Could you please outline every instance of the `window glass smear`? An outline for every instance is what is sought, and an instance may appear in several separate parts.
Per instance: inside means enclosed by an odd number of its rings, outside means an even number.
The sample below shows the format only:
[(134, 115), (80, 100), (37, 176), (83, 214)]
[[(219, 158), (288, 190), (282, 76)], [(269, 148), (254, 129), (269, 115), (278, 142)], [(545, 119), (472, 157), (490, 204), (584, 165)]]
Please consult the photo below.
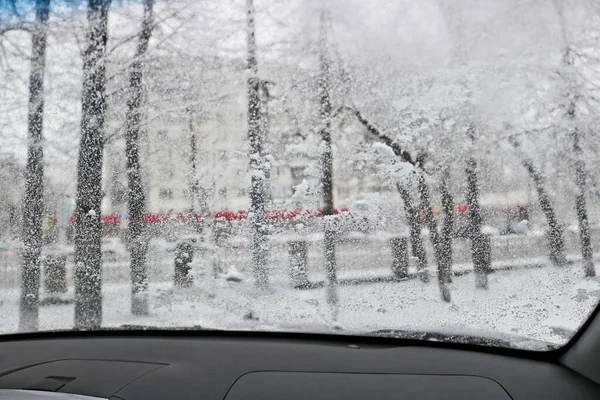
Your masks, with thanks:
[(597, 127), (600, 121), (600, 7), (588, 0), (447, 0), (401, 1), (134, 0), (10, 0), (0, 6), (0, 333), (80, 329), (207, 329), (320, 333), (430, 340), (540, 350), (561, 347), (573, 336), (599, 302), (600, 282), (596, 276), (600, 246), (600, 223)]

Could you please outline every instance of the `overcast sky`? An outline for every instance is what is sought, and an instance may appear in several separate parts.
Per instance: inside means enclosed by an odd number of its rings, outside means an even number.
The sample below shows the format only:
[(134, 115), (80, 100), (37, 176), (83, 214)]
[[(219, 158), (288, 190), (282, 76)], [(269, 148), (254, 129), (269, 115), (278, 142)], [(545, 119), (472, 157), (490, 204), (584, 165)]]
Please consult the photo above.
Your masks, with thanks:
[[(342, 1), (324, 0), (255, 0), (259, 64), (314, 62), (315, 41), (317, 37), (319, 11), (323, 5), (329, 10), (331, 26), (331, 41), (344, 59), (359, 65), (367, 65), (376, 74), (391, 71), (406, 65), (436, 69), (458, 62), (494, 63), (500, 58), (504, 66), (530, 59), (549, 64), (557, 61), (564, 46), (554, 3), (548, 0), (346, 0)], [(55, 166), (48, 171), (64, 171), (63, 164), (75, 165), (80, 111), (81, 64), (79, 53), (85, 22), (84, 6), (77, 2), (72, 2), (77, 7), (60, 9), (60, 18), (54, 17), (47, 58), (45, 134), (48, 139), (47, 151), (48, 163)], [(166, 2), (159, 0), (157, 4), (157, 20), (169, 17), (161, 23), (152, 43), (156, 55), (175, 57), (179, 54), (208, 55), (245, 62), (245, 0), (202, 1), (184, 0)], [(0, 77), (0, 134), (4, 151), (14, 152), (21, 161), (25, 158), (27, 85), (29, 66), (25, 57), (29, 52), (29, 36), (24, 33), (11, 33), (0, 42), (2, 46)], [(123, 0), (113, 2), (110, 17), (110, 49), (137, 31), (141, 20), (141, 6), (137, 0)], [(565, 0), (568, 40), (583, 41), (581, 33), (590, 31), (598, 21), (590, 0)], [(123, 61), (133, 54), (135, 43), (134, 39), (118, 46), (111, 54), (110, 71), (124, 69)], [(0, 7), (0, 25), (8, 23), (6, 9)], [(486, 79), (493, 80), (495, 72), (491, 69)]]

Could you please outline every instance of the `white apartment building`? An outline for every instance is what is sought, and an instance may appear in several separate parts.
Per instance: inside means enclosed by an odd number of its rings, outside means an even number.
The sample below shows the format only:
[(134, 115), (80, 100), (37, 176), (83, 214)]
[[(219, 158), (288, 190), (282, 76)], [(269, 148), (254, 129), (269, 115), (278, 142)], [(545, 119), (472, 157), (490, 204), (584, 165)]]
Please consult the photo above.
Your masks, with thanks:
[[(204, 79), (212, 79), (213, 90), (217, 86), (218, 101), (205, 101), (199, 104), (192, 96), (188, 102), (193, 106), (176, 118), (155, 119), (147, 126), (142, 147), (142, 160), (147, 210), (153, 213), (181, 212), (199, 209), (198, 201), (192, 197), (194, 163), (200, 193), (206, 193), (208, 207), (213, 211), (226, 210), (247, 210), (249, 206), (248, 190), (249, 186), (247, 148), (247, 104), (246, 85), (242, 72), (219, 68), (202, 72)], [(318, 166), (318, 153), (313, 157), (284, 155), (286, 140), (284, 133), (289, 131), (289, 116), (269, 113), (269, 134), (265, 141), (266, 148), (273, 160), (267, 192), (271, 201), (268, 207), (280, 208), (294, 193), (294, 188), (305, 179), (307, 168)], [(108, 145), (105, 167), (105, 190), (108, 194), (103, 203), (104, 213), (127, 213), (126, 197), (117, 195), (126, 189), (124, 149), (124, 140)], [(367, 174), (361, 178), (335, 173), (334, 198), (338, 206), (347, 206), (346, 199), (355, 198), (363, 192), (381, 190), (378, 179)], [(339, 161), (334, 159), (334, 170), (339, 169)]]

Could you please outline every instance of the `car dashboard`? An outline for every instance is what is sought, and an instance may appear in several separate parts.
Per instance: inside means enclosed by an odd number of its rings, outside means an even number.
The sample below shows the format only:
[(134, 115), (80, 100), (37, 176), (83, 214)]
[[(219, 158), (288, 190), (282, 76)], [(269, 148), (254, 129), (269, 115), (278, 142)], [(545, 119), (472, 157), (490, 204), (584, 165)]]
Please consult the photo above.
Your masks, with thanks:
[(474, 398), (497, 399), (600, 399), (600, 386), (566, 367), (548, 360), (544, 352), (540, 353), (401, 340), (392, 340), (326, 335), (197, 332), (192, 334), (152, 332), (74, 332), (39, 337), (18, 336), (0, 343), (0, 399), (60, 400), (97, 398), (119, 400), (158, 399), (315, 399), (457, 399)]

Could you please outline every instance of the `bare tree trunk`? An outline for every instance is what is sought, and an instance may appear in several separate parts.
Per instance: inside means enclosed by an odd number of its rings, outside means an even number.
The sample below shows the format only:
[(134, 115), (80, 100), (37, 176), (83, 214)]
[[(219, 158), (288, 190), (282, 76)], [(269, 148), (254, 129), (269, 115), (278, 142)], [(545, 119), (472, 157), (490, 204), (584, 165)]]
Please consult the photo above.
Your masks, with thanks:
[(197, 140), (194, 125), (190, 113), (190, 130), (191, 134), (190, 139), (190, 181), (190, 193), (191, 197), (190, 212), (196, 210), (196, 206), (199, 199), (199, 183), (197, 175)]
[(44, 205), (43, 190), (43, 152), (42, 148), (43, 138), (44, 90), (45, 57), (47, 32), (47, 23), (49, 14), (50, 0), (37, 0), (36, 5), (36, 23), (32, 35), (32, 46), (31, 67), (29, 83), (28, 118), (28, 145), (27, 162), (25, 174), (25, 193), (23, 201), (23, 239), (24, 243), (19, 331), (34, 331), (38, 329), (39, 290), (40, 286), (40, 258), (42, 242), (42, 217)]
[(451, 283), (452, 279), (453, 249), (452, 246), (454, 230), (454, 214), (453, 205), (454, 201), (448, 186), (450, 177), (450, 172), (448, 168), (443, 168), (440, 189), (442, 206), (444, 217), (441, 235), (441, 252), (446, 266), (447, 281)]
[(400, 194), (405, 206), (410, 233), (412, 255), (416, 258), (417, 266), (417, 272), (419, 277), (422, 282), (429, 282), (429, 277), (427, 269), (427, 262), (426, 253), (421, 235), (421, 226), (418, 208), (417, 210), (406, 187), (400, 184), (397, 184), (397, 189)]
[[(190, 203), (190, 209), (193, 213), (192, 217), (195, 230), (202, 238), (203, 244), (202, 255), (200, 256), (209, 261), (212, 266), (213, 277), (216, 278), (219, 272), (219, 266), (215, 259), (214, 246), (216, 242), (214, 221), (211, 215), (208, 203), (208, 188), (200, 186), (197, 167), (199, 158), (196, 133), (192, 109), (188, 108), (190, 136), (190, 153), (191, 174), (189, 184), (191, 202)], [(214, 181), (213, 183), (213, 192), (214, 190)]]
[[(271, 99), (269, 88), (269, 82), (265, 81), (261, 81), (260, 84), (259, 97), (261, 101), (261, 111), (262, 121), (261, 119), (263, 139), (266, 143), (266, 138), (269, 136), (270, 126), (269, 104)], [(264, 175), (265, 179), (264, 184), (264, 190), (265, 206), (272, 206), (272, 202), (273, 198), (272, 194), (271, 169), (272, 167), (270, 162), (268, 162), (266, 156), (269, 152), (265, 145), (263, 147), (263, 157)]]
[(331, 121), (332, 108), (330, 98), (330, 78), (329, 74), (330, 62), (327, 52), (327, 43), (325, 23), (326, 19), (326, 11), (322, 9), (320, 19), (320, 38), (319, 69), (318, 90), (320, 109), (321, 127), (320, 132), (322, 143), (321, 165), (322, 171), (321, 181), (323, 193), (324, 243), (324, 255), (328, 286), (327, 290), (328, 296), (328, 301), (334, 310), (334, 319), (337, 314), (338, 297), (336, 289), (337, 281), (337, 273), (335, 243), (335, 231), (331, 223), (334, 213), (333, 190), (333, 159), (331, 133)]
[[(191, 134), (190, 139), (190, 176), (189, 185), (191, 202), (190, 200), (190, 210), (193, 214), (190, 216), (194, 219), (192, 223), (197, 233), (202, 235), (205, 228), (212, 230), (210, 217), (208, 208), (206, 191), (200, 185), (197, 168), (198, 162), (198, 156), (197, 137), (194, 123), (192, 110), (188, 107), (189, 125), (189, 129)], [(200, 215), (196, 214), (199, 210)]]
[(585, 195), (586, 183), (586, 174), (585, 167), (582, 156), (582, 150), (579, 143), (580, 137), (580, 132), (575, 128), (572, 133), (573, 147), (575, 158), (575, 169), (577, 189), (575, 199), (575, 206), (578, 220), (581, 248), (585, 274), (586, 277), (592, 277), (596, 275), (593, 259), (593, 253), (590, 236)]
[(566, 262), (565, 245), (562, 227), (556, 216), (555, 212), (549, 197), (545, 189), (544, 181), (542, 176), (535, 168), (531, 160), (524, 159), (523, 164), (533, 181), (538, 195), (538, 200), (541, 208), (547, 220), (549, 228), (548, 236), (549, 244), (550, 259), (553, 264), (557, 266), (564, 266)]
[(481, 218), (479, 200), (479, 187), (476, 170), (477, 164), (473, 157), (469, 157), (466, 162), (466, 167), (465, 171), (467, 178), (467, 198), (469, 225), (469, 235), (471, 242), (471, 248), (474, 270), (476, 277), (476, 286), (480, 288), (487, 288), (488, 284), (487, 279), (487, 274), (491, 268), (489, 261), (487, 242), (481, 232), (482, 219)]
[(443, 300), (447, 302), (451, 302), (451, 297), (448, 285), (448, 267), (445, 262), (446, 260), (442, 253), (441, 240), (433, 212), (431, 206), (430, 194), (423, 171), (418, 171), (418, 189), (421, 201), (421, 208), (427, 225), (430, 232), (430, 238), (434, 252), (434, 256), (438, 265), (438, 282)]
[[(535, 167), (530, 159), (523, 158), (522, 163), (533, 181), (538, 197), (538, 201), (547, 221), (549, 229), (548, 231), (549, 253), (551, 262), (556, 266), (564, 266), (566, 262), (565, 245), (562, 227), (557, 218), (552, 204), (546, 190), (543, 176)], [(514, 139), (509, 140), (515, 149), (519, 149), (520, 144)]]
[(262, 120), (260, 105), (259, 90), (260, 82), (257, 76), (258, 71), (257, 66), (255, 32), (255, 14), (253, 0), (247, 0), (247, 57), (249, 77), (247, 82), (248, 102), (248, 132), (251, 181), (250, 196), (250, 210), (252, 217), (252, 269), (255, 280), (257, 286), (264, 288), (268, 286), (268, 277), (266, 265), (266, 225), (264, 187), (263, 145)]
[[(593, 259), (593, 254), (589, 232), (589, 224), (585, 197), (586, 181), (586, 175), (585, 166), (582, 157), (582, 150), (580, 146), (580, 133), (576, 126), (571, 132), (571, 136), (573, 143), (573, 148), (575, 159), (575, 177), (577, 189), (575, 200), (575, 208), (577, 213), (581, 248), (584, 265), (585, 275), (589, 277), (595, 276), (595, 269)], [(563, 38), (566, 43), (568, 43), (564, 14), (564, 3), (555, 3), (557, 10)], [(567, 93), (567, 98), (571, 98), (567, 111), (567, 117), (571, 123), (575, 123), (576, 115), (576, 105), (573, 96), (577, 97), (578, 93)], [(563, 67), (567, 70), (571, 69), (574, 63), (573, 52), (571, 46), (567, 45), (563, 53)]]
[(128, 185), (130, 263), (131, 267), (131, 312), (135, 315), (148, 315), (148, 301), (147, 296), (148, 284), (146, 260), (148, 245), (148, 238), (145, 232), (144, 214), (145, 210), (145, 195), (143, 187), (139, 152), (140, 142), (140, 129), (143, 95), (143, 65), (153, 27), (153, 6), (154, 0), (144, 0), (144, 18), (137, 48), (130, 73), (130, 91), (127, 106), (126, 121), (127, 125), (126, 138), (126, 161)]
[(101, 285), (102, 279), (101, 240), (102, 167), (104, 144), (104, 126), (107, 103), (106, 88), (105, 54), (108, 35), (107, 23), (110, 0), (88, 0), (86, 46), (83, 56), (83, 72), (81, 137), (77, 170), (76, 205), (75, 215), (76, 221), (75, 246), (75, 326), (81, 329), (92, 329), (101, 327), (102, 315), (102, 304)]
[[(479, 200), (479, 186), (477, 174), (477, 163), (474, 157), (468, 157), (466, 162), (467, 192), (467, 198), (469, 225), (469, 234), (471, 241), (471, 247), (474, 270), (476, 277), (476, 287), (481, 288), (488, 288), (488, 283), (487, 275), (491, 270), (491, 245), (489, 236), (483, 235), (481, 231), (482, 221)], [(472, 122), (468, 127), (467, 134), (472, 143), (475, 143), (476, 137), (476, 129)]]

